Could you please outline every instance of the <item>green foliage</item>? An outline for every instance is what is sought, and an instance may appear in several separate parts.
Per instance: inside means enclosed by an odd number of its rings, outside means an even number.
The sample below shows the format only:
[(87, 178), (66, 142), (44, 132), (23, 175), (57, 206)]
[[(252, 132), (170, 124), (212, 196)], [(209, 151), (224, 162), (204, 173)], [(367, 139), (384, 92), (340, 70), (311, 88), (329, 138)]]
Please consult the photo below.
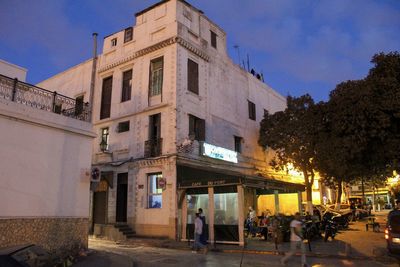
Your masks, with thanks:
[(260, 135), (258, 142), (263, 148), (272, 148), (276, 153), (274, 159), (269, 163), (276, 169), (284, 170), (289, 162), (293, 164), (294, 168), (303, 173), (305, 178), (305, 183), (308, 195), (308, 200), (311, 200), (311, 188), (314, 177), (314, 170), (313, 163), (315, 139), (315, 131), (313, 127), (313, 118), (311, 110), (315, 105), (313, 100), (310, 95), (305, 95), (297, 98), (289, 96), (287, 98), (287, 108), (283, 111), (277, 112), (273, 114), (266, 113), (264, 118), (261, 122)]
[(309, 95), (287, 98), (287, 108), (283, 111), (272, 114), (267, 113), (261, 123), (259, 145), (265, 148), (270, 147), (276, 152), (276, 156), (270, 163), (275, 169), (283, 169), (291, 162), (295, 168), (304, 174), (307, 193), (311, 190), (315, 169), (319, 172), (325, 184), (338, 189), (339, 193), (338, 199), (340, 200), (342, 182), (353, 182), (362, 177), (366, 183), (382, 183), (394, 169), (399, 170), (400, 154), (400, 56), (398, 52), (387, 54), (380, 53), (374, 56), (371, 62), (375, 65), (369, 72), (368, 76), (360, 80), (348, 81), (338, 84), (335, 89), (331, 92), (329, 101), (315, 104)]
[(331, 92), (329, 101), (323, 104), (323, 110), (321, 114), (323, 122), (316, 148), (317, 152), (316, 162), (317, 168), (324, 178), (324, 182), (329, 185), (335, 184), (339, 185), (342, 181), (349, 182), (364, 177), (367, 182), (382, 183), (395, 167), (399, 159), (400, 131), (400, 57), (398, 53), (391, 53), (386, 55), (382, 54), (375, 55), (372, 61), (375, 65), (365, 79), (345, 82), (341, 83)]

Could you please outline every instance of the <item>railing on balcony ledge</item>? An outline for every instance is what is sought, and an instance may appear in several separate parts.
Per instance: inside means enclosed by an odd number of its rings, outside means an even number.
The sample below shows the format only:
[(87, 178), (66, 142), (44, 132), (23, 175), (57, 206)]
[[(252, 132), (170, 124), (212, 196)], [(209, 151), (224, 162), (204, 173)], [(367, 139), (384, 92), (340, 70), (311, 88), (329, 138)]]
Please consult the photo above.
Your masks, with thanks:
[(144, 157), (156, 157), (161, 155), (162, 153), (162, 138), (158, 138), (160, 139), (153, 139), (145, 141), (145, 150)]
[(84, 121), (89, 121), (90, 118), (89, 107), (87, 103), (82, 106), (77, 106), (75, 99), (32, 85), (0, 74), (0, 98), (8, 100), (35, 108), (59, 114)]

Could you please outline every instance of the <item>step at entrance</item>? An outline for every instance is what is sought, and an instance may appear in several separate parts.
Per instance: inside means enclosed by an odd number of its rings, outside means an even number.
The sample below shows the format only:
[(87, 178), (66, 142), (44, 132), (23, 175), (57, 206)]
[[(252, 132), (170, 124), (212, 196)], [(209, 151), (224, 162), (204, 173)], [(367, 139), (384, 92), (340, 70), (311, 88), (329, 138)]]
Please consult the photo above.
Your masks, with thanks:
[(136, 234), (128, 224), (115, 224), (114, 227), (120, 231), (127, 239), (135, 237), (135, 233)]

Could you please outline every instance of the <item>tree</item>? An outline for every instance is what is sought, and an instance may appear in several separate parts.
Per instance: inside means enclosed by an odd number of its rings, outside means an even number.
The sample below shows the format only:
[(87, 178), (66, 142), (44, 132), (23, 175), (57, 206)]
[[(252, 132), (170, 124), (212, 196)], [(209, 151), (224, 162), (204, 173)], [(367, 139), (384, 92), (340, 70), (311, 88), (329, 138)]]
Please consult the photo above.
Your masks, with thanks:
[(340, 201), (342, 182), (350, 182), (360, 178), (368, 182), (381, 183), (396, 166), (399, 158), (400, 110), (399, 106), (400, 100), (400, 58), (398, 53), (391, 53), (387, 55), (381, 54), (375, 55), (372, 61), (376, 65), (370, 71), (366, 79), (344, 82), (340, 84), (331, 92), (329, 101), (324, 105), (322, 129), (319, 133), (316, 149), (316, 162), (317, 168), (323, 176), (326, 183), (330, 184), (334, 183), (338, 191), (337, 201)]
[(311, 110), (315, 104), (311, 96), (307, 94), (297, 98), (289, 96), (287, 98), (287, 108), (283, 111), (277, 112), (273, 114), (266, 113), (261, 123), (260, 128), (259, 145), (266, 149), (270, 148), (274, 150), (275, 154), (274, 158), (271, 160), (270, 165), (276, 169), (285, 170), (290, 163), (295, 169), (303, 173), (305, 184), (308, 204), (306, 209), (312, 214), (312, 186), (314, 182), (314, 176), (315, 176), (313, 159), (315, 155), (314, 153), (315, 139), (316, 132), (313, 126), (314, 122), (313, 114)]

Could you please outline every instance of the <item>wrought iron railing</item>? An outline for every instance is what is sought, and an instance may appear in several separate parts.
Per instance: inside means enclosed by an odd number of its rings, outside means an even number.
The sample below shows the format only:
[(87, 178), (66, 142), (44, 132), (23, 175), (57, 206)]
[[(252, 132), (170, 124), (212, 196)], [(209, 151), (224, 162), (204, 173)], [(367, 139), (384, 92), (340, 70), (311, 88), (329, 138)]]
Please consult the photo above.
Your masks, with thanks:
[(160, 139), (152, 139), (145, 141), (145, 153), (144, 157), (156, 157), (161, 155), (162, 153), (162, 138), (158, 138)]
[(82, 106), (76, 105), (75, 99), (32, 85), (0, 74), (0, 98), (8, 100), (35, 108), (60, 114), (69, 117), (85, 121), (89, 121), (90, 118), (89, 107), (87, 103)]

